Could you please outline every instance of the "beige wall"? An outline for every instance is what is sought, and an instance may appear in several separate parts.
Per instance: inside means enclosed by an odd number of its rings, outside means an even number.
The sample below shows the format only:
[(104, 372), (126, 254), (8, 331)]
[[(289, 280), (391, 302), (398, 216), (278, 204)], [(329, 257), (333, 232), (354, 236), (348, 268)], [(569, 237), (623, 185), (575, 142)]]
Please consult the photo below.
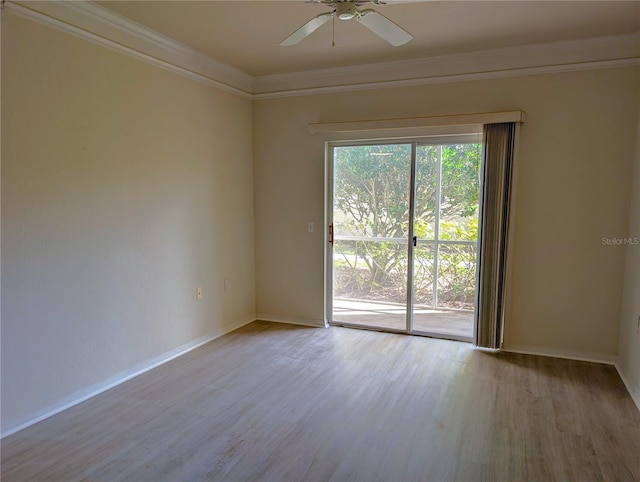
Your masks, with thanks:
[(522, 125), (518, 171), (512, 297), (506, 330), (507, 348), (613, 360), (618, 350), (618, 330), (625, 250), (602, 246), (602, 237), (625, 235), (629, 216), (631, 162), (635, 139), (639, 80), (637, 67), (402, 88), (266, 100), (254, 102), (254, 134), (256, 225), (256, 275), (257, 311), (273, 318), (323, 320), (323, 229), (307, 234), (306, 221), (322, 222), (324, 210), (324, 142), (327, 138), (307, 134), (307, 123), (516, 110), (525, 110), (528, 120)]
[[(2, 35), (2, 380), (2, 432), (99, 389), (165, 356), (253, 319), (256, 311), (275, 319), (323, 323), (324, 137), (308, 135), (308, 122), (450, 114), (524, 109), (528, 116), (522, 130), (517, 192), (512, 303), (506, 332), (506, 347), (603, 359), (614, 357), (620, 345), (620, 366), (637, 391), (640, 384), (637, 337), (631, 319), (638, 308), (638, 249), (626, 249), (626, 284), (620, 331), (625, 249), (602, 245), (602, 237), (621, 237), (638, 233), (638, 155), (631, 215), (630, 181), (638, 112), (638, 69), (629, 68), (280, 99), (251, 102), (5, 12)], [(194, 301), (196, 286), (203, 287), (203, 300)], [(307, 233), (307, 221), (316, 222), (316, 233)], [(230, 290), (224, 291), (224, 279), (230, 279)]]
[[(152, 360), (255, 318), (254, 287), (252, 124), (251, 102), (5, 12), (2, 35), (2, 424), (3, 432), (147, 365)], [(203, 287), (203, 300), (195, 302), (195, 287)], [(230, 291), (223, 292), (223, 279), (230, 279)]]
[[(626, 247), (626, 267), (622, 311), (620, 323), (619, 352), (618, 367), (638, 405), (640, 408), (640, 332), (637, 319), (640, 314), (640, 244), (631, 244)], [(633, 180), (633, 187), (628, 235), (632, 243), (640, 242), (640, 103), (639, 105), (639, 116), (636, 140), (636, 147)]]

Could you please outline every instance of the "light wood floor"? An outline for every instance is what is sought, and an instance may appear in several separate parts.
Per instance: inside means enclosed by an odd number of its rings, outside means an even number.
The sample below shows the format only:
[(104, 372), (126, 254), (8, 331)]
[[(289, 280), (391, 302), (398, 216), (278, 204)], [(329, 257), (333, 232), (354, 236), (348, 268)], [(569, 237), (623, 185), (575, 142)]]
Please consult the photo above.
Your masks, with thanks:
[(94, 481), (305, 480), (403, 481), (407, 480), (538, 481), (640, 480), (640, 414), (611, 366), (514, 354), (495, 355), (477, 351), (466, 343), (341, 328), (319, 329), (255, 322), (64, 412), (2, 440), (2, 481), (90, 480)]

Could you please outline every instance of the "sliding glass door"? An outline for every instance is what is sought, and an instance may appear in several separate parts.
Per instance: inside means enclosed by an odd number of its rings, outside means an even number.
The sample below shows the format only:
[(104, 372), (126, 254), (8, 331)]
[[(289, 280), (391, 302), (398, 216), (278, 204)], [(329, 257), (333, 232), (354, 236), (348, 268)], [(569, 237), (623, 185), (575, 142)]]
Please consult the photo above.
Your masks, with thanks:
[(393, 331), (407, 331), (407, 294), (409, 224), (412, 160), (412, 143), (399, 144), (337, 146), (333, 147), (333, 221), (332, 228), (333, 254), (333, 322), (359, 325)]
[(481, 147), (476, 136), (464, 136), (446, 141), (440, 140), (330, 146), (329, 197), (330, 239), (328, 271), (328, 313), (330, 323), (466, 340), (472, 340), (476, 277), (479, 183)]
[(416, 154), (415, 232), (416, 240), (414, 254), (413, 332), (466, 340), (473, 338), (473, 326), (476, 283), (477, 246), (481, 145), (477, 142), (448, 144), (418, 144)]

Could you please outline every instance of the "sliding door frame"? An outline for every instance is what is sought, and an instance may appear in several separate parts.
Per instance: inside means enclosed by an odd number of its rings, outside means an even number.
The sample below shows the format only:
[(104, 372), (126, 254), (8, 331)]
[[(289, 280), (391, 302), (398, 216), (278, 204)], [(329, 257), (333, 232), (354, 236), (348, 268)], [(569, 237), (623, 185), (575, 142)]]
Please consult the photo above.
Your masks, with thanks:
[[(413, 241), (415, 234), (416, 173), (417, 169), (417, 146), (422, 145), (443, 145), (459, 143), (481, 142), (481, 133), (474, 132), (469, 134), (460, 134), (429, 136), (417, 136), (393, 138), (373, 138), (369, 139), (325, 141), (325, 250), (324, 254), (325, 268), (325, 325), (335, 325), (389, 332), (449, 339), (467, 342), (474, 342), (476, 327), (474, 322), (472, 338), (455, 335), (415, 330), (413, 326), (414, 310), (414, 256), (416, 246)], [(406, 321), (404, 330), (333, 321), (333, 280), (334, 274), (333, 259), (334, 187), (334, 160), (333, 155), (335, 147), (354, 147), (366, 145), (400, 145), (398, 144), (411, 145), (411, 167), (409, 193), (409, 225), (407, 241), (408, 256), (407, 261), (407, 282)], [(436, 204), (436, 224), (440, 214), (439, 211), (442, 176), (442, 161), (440, 153), (438, 160), (438, 187)], [(437, 267), (438, 237), (436, 232), (434, 243), (434, 300), (437, 300)]]
[(326, 201), (325, 212), (325, 318), (325, 324), (344, 326), (394, 333), (411, 334), (410, 328), (413, 312), (413, 284), (412, 269), (408, 266), (407, 281), (408, 285), (407, 298), (405, 302), (406, 316), (404, 330), (389, 328), (377, 327), (372, 325), (354, 324), (343, 322), (336, 322), (332, 321), (333, 309), (333, 257), (334, 235), (332, 231), (334, 223), (333, 215), (334, 185), (334, 164), (333, 153), (335, 147), (353, 147), (371, 145), (411, 145), (411, 168), (409, 190), (409, 225), (407, 241), (408, 253), (408, 263), (413, 263), (413, 247), (411, 241), (414, 235), (413, 218), (414, 220), (415, 178), (416, 143), (415, 138), (408, 138), (388, 139), (373, 139), (333, 141), (325, 143), (325, 169), (326, 173), (325, 182)]

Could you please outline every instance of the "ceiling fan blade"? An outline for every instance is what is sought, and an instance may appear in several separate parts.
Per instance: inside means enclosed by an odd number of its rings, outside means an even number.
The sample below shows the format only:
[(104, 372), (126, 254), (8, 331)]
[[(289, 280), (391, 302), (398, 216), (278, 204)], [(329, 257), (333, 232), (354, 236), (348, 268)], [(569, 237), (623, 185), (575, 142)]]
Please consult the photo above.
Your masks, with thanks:
[(313, 18), (278, 44), (281, 46), (286, 46), (295, 45), (312, 33), (329, 20), (333, 14), (332, 12), (328, 12), (319, 15)]
[(362, 24), (376, 34), (381, 37), (394, 46), (399, 46), (405, 44), (414, 38), (413, 36), (386, 17), (374, 10), (369, 9), (361, 11), (357, 19)]

